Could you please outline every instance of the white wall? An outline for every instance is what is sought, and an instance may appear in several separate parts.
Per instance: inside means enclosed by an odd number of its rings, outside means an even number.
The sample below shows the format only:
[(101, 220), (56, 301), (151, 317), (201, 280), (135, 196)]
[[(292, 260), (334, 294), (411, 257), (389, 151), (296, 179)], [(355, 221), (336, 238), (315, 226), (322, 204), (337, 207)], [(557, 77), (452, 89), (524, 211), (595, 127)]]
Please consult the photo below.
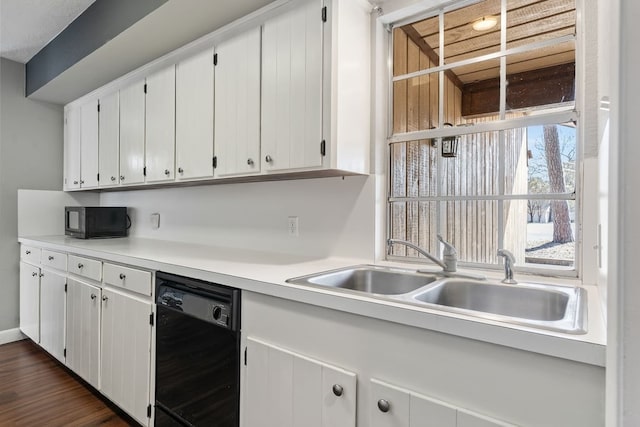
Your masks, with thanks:
[(18, 327), (19, 275), (19, 254), (17, 238), (17, 188), (45, 189), (50, 190), (61, 189), (62, 177), (63, 111), (61, 106), (31, 100), (24, 98), (24, 65), (2, 58), (0, 62), (0, 276), (2, 280), (0, 284), (0, 331)]
[[(360, 257), (373, 261), (374, 236), (373, 177), (352, 176), (343, 178), (328, 178), (186, 187), (102, 193), (100, 204), (109, 206), (122, 205), (129, 207), (132, 221), (131, 236), (229, 247), (302, 254), (321, 257), (328, 256)], [(287, 216), (299, 216), (299, 237), (290, 237), (287, 232)], [(150, 215), (156, 212), (161, 214), (160, 228), (155, 230), (151, 228)]]

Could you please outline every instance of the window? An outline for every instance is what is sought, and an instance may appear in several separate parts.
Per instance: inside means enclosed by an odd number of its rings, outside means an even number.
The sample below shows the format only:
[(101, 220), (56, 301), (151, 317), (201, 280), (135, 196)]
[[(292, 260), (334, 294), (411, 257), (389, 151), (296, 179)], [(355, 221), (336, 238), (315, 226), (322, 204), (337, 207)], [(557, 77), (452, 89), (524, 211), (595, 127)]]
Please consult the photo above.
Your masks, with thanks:
[[(438, 253), (437, 233), (457, 247), (459, 263), (485, 266), (498, 265), (497, 249), (506, 248), (514, 253), (518, 265), (534, 269), (576, 272), (575, 246), (579, 180), (575, 169), (579, 151), (576, 103), (576, 19), (575, 0), (485, 0), (466, 6), (435, 11), (423, 19), (393, 25), (392, 36), (392, 98), (389, 145), (388, 237), (410, 241), (434, 254)], [(417, 252), (402, 245), (393, 245), (391, 259), (418, 258)]]

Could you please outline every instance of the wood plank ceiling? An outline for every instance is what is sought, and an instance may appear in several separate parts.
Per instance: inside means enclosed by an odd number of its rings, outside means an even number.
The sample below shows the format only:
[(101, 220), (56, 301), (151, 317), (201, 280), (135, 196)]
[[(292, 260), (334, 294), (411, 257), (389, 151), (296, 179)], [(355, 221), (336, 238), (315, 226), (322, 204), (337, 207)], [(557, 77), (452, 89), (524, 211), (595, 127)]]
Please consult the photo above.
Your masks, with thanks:
[[(450, 64), (463, 60), (500, 51), (500, 0), (486, 0), (460, 9), (449, 12), (444, 15), (444, 49), (440, 47), (438, 16), (430, 18), (402, 27), (410, 37), (421, 39), (426, 46), (432, 50), (434, 59), (444, 53), (444, 64)], [(576, 33), (576, 19), (575, 0), (507, 0), (507, 49)], [(575, 62), (575, 45), (572, 41), (507, 57), (507, 74), (513, 74)], [(452, 69), (461, 84), (467, 84), (499, 77), (499, 60), (495, 59)], [(487, 31), (476, 31), (472, 26), (475, 21), (489, 16), (496, 17), (497, 25)]]

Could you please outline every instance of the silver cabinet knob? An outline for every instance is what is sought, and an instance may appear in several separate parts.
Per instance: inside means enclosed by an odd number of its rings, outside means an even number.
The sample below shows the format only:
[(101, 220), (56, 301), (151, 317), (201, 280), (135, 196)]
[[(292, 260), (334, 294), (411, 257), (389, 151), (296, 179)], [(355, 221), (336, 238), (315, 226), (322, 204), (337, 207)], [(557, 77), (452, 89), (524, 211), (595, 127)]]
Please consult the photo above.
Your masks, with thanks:
[(76, 181), (75, 179), (73, 182), (74, 185), (77, 185), (78, 183), (77, 179)]
[(81, 179), (80, 184), (84, 184), (85, 183), (83, 179), (82, 181)]
[(32, 276), (34, 277), (38, 276), (38, 273), (36, 272), (32, 272)]
[(178, 171), (181, 175), (184, 171), (183, 168), (179, 167), (178, 170)]
[(77, 268), (79, 269), (81, 269), (85, 266), (81, 263), (78, 263)]
[(167, 169), (166, 168), (164, 172), (166, 176), (169, 176), (171, 172), (169, 172), (171, 171)]
[(116, 177), (115, 176), (111, 176), (111, 178), (110, 178), (112, 182), (116, 181)]
[(31, 251), (30, 250), (26, 250), (25, 253), (27, 255), (31, 254)]
[(247, 164), (250, 166), (253, 166), (254, 165), (254, 161), (250, 158), (247, 160)]
[(338, 384), (334, 384), (332, 388), (332, 390), (335, 396), (339, 397), (342, 396), (343, 392), (344, 391), (342, 386)]
[(388, 412), (390, 409), (390, 402), (384, 399), (380, 399), (379, 401), (378, 399), (377, 405), (379, 410), (384, 413)]
[(41, 273), (40, 272), (39, 277), (43, 278), (41, 277), (44, 277), (44, 275), (45, 274)]
[(102, 296), (102, 301), (106, 302), (108, 299), (109, 298), (105, 295)]
[(120, 273), (119, 277), (122, 281), (123, 280), (126, 278), (126, 275), (122, 273)]
[(265, 160), (267, 163), (271, 163), (273, 160), (271, 156), (269, 155), (268, 154), (265, 158)]
[(120, 178), (121, 181), (124, 181), (125, 180), (125, 176), (121, 175)]
[(96, 295), (92, 293), (90, 297), (91, 297), (91, 300), (95, 300), (97, 297)]
[(54, 260), (54, 257), (52, 256), (48, 256), (48, 260), (50, 261)]

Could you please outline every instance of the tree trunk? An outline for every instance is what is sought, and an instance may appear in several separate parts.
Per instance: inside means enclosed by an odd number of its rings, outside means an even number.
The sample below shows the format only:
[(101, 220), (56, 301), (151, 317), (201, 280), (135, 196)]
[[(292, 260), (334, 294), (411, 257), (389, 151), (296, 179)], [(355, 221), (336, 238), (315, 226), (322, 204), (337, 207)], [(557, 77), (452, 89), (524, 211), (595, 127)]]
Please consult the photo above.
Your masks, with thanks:
[[(564, 178), (558, 132), (556, 125), (544, 125), (544, 133), (545, 149), (547, 168), (549, 174), (550, 190), (553, 193), (563, 193), (566, 191), (564, 182)], [(551, 209), (553, 224), (553, 242), (558, 243), (574, 242), (571, 226), (568, 204), (565, 200), (551, 201)]]

